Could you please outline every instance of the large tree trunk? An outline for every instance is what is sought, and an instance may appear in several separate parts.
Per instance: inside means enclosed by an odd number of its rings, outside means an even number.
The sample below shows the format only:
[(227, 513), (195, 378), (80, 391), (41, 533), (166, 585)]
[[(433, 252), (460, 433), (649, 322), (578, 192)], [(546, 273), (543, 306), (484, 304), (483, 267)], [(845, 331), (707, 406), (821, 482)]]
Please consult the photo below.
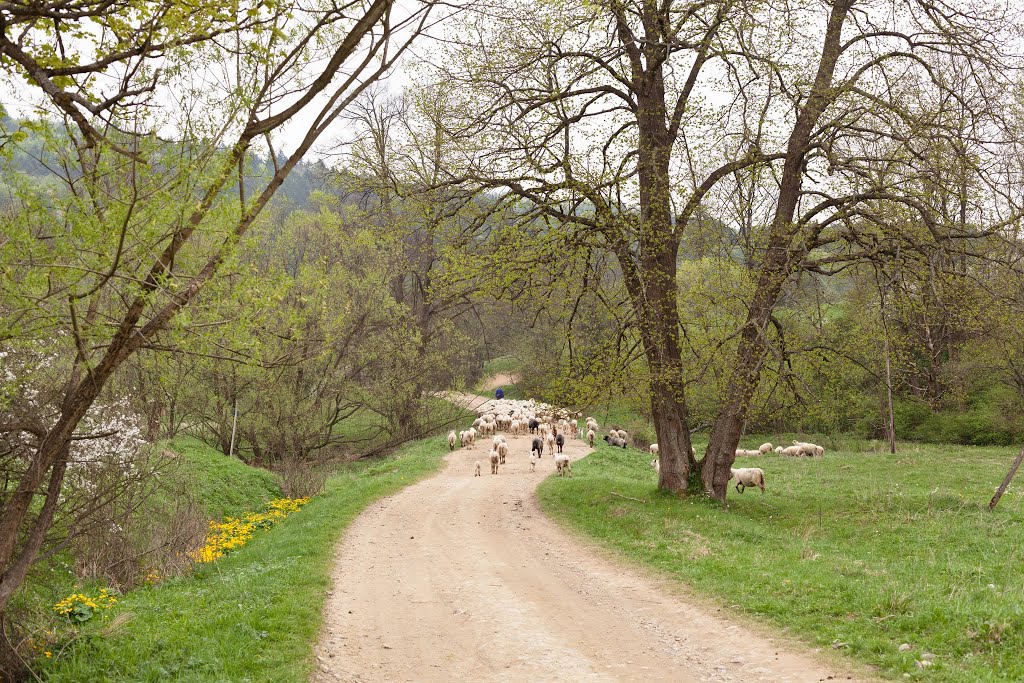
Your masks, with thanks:
[(799, 110), (788, 144), (779, 193), (777, 209), (772, 222), (768, 245), (755, 292), (741, 336), (732, 373), (726, 390), (727, 398), (719, 412), (712, 431), (707, 452), (701, 463), (701, 478), (705, 491), (717, 500), (724, 501), (727, 493), (730, 471), (752, 397), (758, 383), (766, 349), (766, 330), (783, 285), (802, 255), (790, 251), (790, 244), (799, 231), (794, 221), (801, 191), (805, 160), (818, 119), (835, 96), (832, 90), (835, 67), (842, 51), (842, 29), (854, 0), (837, 0), (831, 9), (814, 84), (805, 105)]

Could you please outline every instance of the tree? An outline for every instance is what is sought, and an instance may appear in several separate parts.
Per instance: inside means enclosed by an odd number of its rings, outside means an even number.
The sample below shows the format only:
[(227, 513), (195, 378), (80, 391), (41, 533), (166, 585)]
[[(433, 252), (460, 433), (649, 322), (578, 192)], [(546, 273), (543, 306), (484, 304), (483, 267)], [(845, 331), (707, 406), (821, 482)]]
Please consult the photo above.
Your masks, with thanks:
[[(610, 2), (509, 4), (507, 12), (472, 18), (462, 43), (433, 64), (440, 81), (459, 83), (461, 92), (448, 92), (444, 128), (465, 146), (462, 159), (449, 169), (449, 182), (500, 192), (528, 218), (543, 214), (573, 242), (611, 251), (617, 259), (649, 370), (651, 411), (661, 449), (659, 487), (682, 492), (694, 474), (707, 494), (724, 500), (734, 453), (779, 322), (772, 314), (792, 275), (804, 269), (827, 275), (855, 262), (885, 258), (899, 241), (920, 247), (919, 225), (932, 245), (951, 237), (993, 233), (1016, 219), (1017, 196), (1000, 188), (1004, 173), (1015, 173), (1003, 155), (1012, 137), (997, 103), (1008, 93), (1006, 39), (1013, 16), (993, 10), (982, 15), (944, 2), (941, 8), (925, 0), (805, 2), (780, 7), (732, 2)], [(754, 283), (744, 319), (734, 333), (738, 343), (705, 456), (698, 464), (689, 454), (689, 410), (680, 335), (677, 283), (681, 240), (705, 216), (724, 215), (730, 182), (739, 192), (742, 238)], [(914, 186), (923, 176), (922, 149), (938, 138), (951, 141), (964, 132), (951, 121), (958, 106), (973, 123), (964, 145), (948, 147), (986, 195), (967, 211), (978, 215), (966, 229), (934, 230), (944, 218)], [(888, 213), (913, 214), (914, 232), (905, 234), (885, 220)], [(968, 85), (985, 93), (975, 98), (964, 97)], [(934, 179), (946, 186), (953, 176)]]
[[(194, 6), (175, 3), (58, 2), (40, 6), (8, 5), (0, 9), (2, 65), (9, 78), (25, 78), (69, 124), (50, 137), (62, 156), (61, 191), (44, 199), (25, 186), (0, 255), (3, 265), (0, 343), (56, 338), (59, 352), (73, 358), (56, 410), (39, 416), (37, 425), (3, 415), (0, 431), (28, 437), (27, 467), (0, 497), (0, 613), (23, 580), (50, 530), (76, 431), (115, 373), (188, 308), (215, 276), (299, 160), (359, 93), (389, 70), (424, 27), (433, 7), (429, 2), (399, 8), (392, 0), (376, 0), (315, 7), (292, 2)], [(302, 128), (288, 131), (294, 146), (260, 190), (249, 197), (243, 177), (247, 156), (262, 145), (269, 158), (278, 160), (273, 137), (302, 116)], [(174, 106), (156, 110), (157, 102), (174, 102)], [(160, 139), (169, 130), (174, 141)]]

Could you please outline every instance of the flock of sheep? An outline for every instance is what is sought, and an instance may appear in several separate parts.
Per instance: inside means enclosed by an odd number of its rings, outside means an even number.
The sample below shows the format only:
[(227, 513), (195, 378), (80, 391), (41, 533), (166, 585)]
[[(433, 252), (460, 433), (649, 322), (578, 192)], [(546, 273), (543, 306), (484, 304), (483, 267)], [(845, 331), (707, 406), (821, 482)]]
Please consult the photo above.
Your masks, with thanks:
[[(570, 459), (562, 451), (566, 437), (575, 438), (582, 435), (578, 425), (579, 415), (532, 400), (497, 399), (486, 402), (477, 410), (480, 414), (469, 429), (460, 432), (450, 431), (447, 438), (450, 451), (460, 445), (466, 449), (474, 448), (478, 436), (492, 436), (491, 447), (488, 456), (492, 474), (498, 474), (499, 466), (505, 463), (508, 452), (506, 437), (498, 432), (505, 432), (514, 438), (527, 434), (534, 435), (531, 443), (530, 470), (534, 471), (536, 463), (546, 452), (553, 456), (558, 474), (572, 476)], [(736, 449), (735, 457), (759, 457), (773, 452), (785, 456), (823, 457), (824, 448), (813, 443), (793, 441), (792, 445), (775, 447), (770, 443), (763, 443), (757, 450)], [(736, 479), (736, 490), (741, 494), (746, 488), (755, 486), (765, 492), (765, 478), (762, 468), (732, 468), (730, 480)], [(603, 439), (614, 447), (628, 448), (630, 436), (626, 430), (610, 429)], [(600, 426), (592, 416), (585, 419), (585, 439), (592, 448)], [(651, 443), (648, 450), (656, 457), (650, 463), (655, 472), (659, 471), (659, 444)], [(474, 464), (474, 476), (481, 476), (482, 464), (478, 459)], [(695, 449), (691, 448), (691, 454), (695, 456)]]

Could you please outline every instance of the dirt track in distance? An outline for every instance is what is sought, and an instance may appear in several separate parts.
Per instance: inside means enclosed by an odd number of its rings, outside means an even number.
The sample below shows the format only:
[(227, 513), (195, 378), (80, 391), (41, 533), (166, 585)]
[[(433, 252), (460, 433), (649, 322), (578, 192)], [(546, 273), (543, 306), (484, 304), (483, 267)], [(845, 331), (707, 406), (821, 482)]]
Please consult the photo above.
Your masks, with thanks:
[[(444, 471), (371, 506), (351, 526), (339, 547), (323, 628), (317, 648), (316, 683), (392, 681), (808, 681), (866, 680), (795, 646), (782, 644), (722, 616), (727, 612), (693, 604), (661, 581), (618, 562), (564, 531), (541, 513), (534, 494), (538, 483), (554, 471), (553, 457), (545, 455), (532, 473), (529, 469), (530, 437), (507, 438), (511, 454), (498, 475), (489, 475), (488, 438), (471, 450), (460, 449), (448, 455)], [(582, 441), (570, 440), (564, 449), (575, 460), (590, 452)], [(480, 459), (483, 476), (473, 477), (473, 462)]]

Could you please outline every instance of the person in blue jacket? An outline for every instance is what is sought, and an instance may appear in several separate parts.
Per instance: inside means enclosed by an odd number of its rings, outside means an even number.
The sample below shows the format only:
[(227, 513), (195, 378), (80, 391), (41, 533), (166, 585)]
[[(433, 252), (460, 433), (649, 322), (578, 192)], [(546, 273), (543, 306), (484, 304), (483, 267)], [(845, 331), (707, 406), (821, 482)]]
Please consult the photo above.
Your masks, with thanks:
[(503, 391), (500, 387), (496, 390), (495, 394), (497, 399), (503, 399), (504, 395)]

